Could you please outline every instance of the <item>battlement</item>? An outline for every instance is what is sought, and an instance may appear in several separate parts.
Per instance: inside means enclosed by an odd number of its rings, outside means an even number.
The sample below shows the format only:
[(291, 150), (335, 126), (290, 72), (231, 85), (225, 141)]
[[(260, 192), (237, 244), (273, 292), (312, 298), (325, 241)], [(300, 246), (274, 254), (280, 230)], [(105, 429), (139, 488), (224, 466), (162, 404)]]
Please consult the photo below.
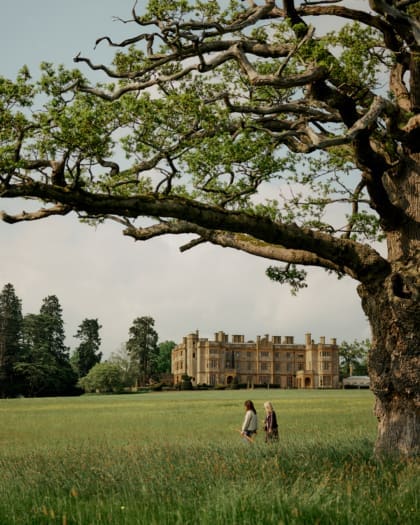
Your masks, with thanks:
[[(288, 335), (283, 336), (277, 335), (270, 336), (269, 334), (262, 335), (257, 335), (255, 340), (249, 340), (245, 341), (245, 336), (241, 334), (234, 334), (230, 336), (223, 331), (219, 331), (214, 334), (214, 339), (209, 341), (224, 343), (229, 343), (238, 344), (249, 343), (247, 344), (255, 343), (259, 344), (264, 343), (269, 343), (277, 345), (295, 345), (294, 336)], [(325, 336), (320, 336), (318, 344), (313, 340), (310, 333), (305, 333), (305, 343), (307, 346), (317, 344), (326, 345), (324, 344), (336, 345), (337, 341), (336, 338), (331, 338), (330, 343), (326, 343), (326, 339)], [(188, 336), (184, 337), (184, 341), (190, 339), (196, 341), (208, 341), (208, 338), (200, 338), (198, 329), (196, 332), (190, 333)]]

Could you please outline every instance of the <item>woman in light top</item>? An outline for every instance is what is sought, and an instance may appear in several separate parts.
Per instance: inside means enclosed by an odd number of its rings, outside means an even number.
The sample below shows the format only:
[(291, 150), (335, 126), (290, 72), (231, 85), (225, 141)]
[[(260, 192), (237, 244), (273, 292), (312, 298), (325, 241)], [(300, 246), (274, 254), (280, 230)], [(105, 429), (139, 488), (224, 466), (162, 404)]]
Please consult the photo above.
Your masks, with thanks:
[(252, 440), (252, 436), (257, 433), (258, 423), (257, 413), (252, 401), (248, 400), (244, 402), (245, 410), (245, 415), (244, 420), (242, 425), (241, 434), (244, 438), (248, 440)]
[(276, 414), (274, 410), (271, 402), (268, 401), (264, 403), (265, 415), (264, 423), (265, 437), (265, 442), (267, 443), (278, 440), (278, 426)]

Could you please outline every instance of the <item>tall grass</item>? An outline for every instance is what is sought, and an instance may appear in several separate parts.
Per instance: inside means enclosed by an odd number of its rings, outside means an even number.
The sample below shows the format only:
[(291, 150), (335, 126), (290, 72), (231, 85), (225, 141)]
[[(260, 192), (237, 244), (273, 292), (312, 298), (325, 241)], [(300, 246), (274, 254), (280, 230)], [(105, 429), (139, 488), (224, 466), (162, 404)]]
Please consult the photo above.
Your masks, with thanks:
[[(418, 461), (377, 461), (372, 454), (376, 423), (372, 414), (373, 398), (369, 391), (312, 391), (254, 390), (159, 393), (124, 396), (85, 396), (78, 398), (0, 400), (0, 525), (23, 524), (97, 525), (106, 524), (174, 525), (283, 524), (417, 524), (419, 519), (418, 495), (420, 491)], [(238, 432), (243, 418), (243, 401), (249, 397), (254, 400), (261, 420), (263, 400), (272, 400), (281, 426), (279, 444), (266, 445), (261, 431), (253, 445), (242, 442)]]

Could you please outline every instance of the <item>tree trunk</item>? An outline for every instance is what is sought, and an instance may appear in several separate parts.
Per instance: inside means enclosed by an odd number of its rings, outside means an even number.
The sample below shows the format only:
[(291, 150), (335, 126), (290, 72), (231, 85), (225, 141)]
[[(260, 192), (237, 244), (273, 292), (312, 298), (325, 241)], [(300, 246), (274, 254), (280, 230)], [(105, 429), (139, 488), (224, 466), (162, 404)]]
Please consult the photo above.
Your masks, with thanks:
[(404, 210), (407, 220), (398, 230), (387, 232), (388, 254), (392, 272), (383, 280), (374, 284), (362, 284), (359, 288), (363, 308), (370, 322), (372, 333), (372, 346), (369, 358), (369, 373), (371, 380), (371, 387), (376, 397), (375, 412), (378, 419), (378, 434), (375, 448), (377, 453), (391, 454), (396, 453), (408, 456), (419, 454), (420, 414), (420, 379), (419, 375), (420, 355), (420, 280), (419, 265), (420, 243), (420, 192), (418, 186), (420, 169), (419, 154), (408, 156), (405, 165), (400, 167), (398, 173), (386, 180), (387, 190)]
[(378, 433), (375, 449), (378, 454), (401, 454), (406, 456), (419, 454), (420, 446), (419, 442), (420, 430), (420, 402), (419, 361), (420, 335), (419, 330), (420, 313), (418, 300), (407, 297), (401, 297), (401, 292), (408, 295), (408, 291), (400, 290), (404, 278), (400, 272), (391, 275), (377, 293), (367, 293), (366, 289), (362, 290), (363, 307), (370, 320), (372, 329), (372, 347), (369, 359), (369, 373), (371, 380), (371, 387), (376, 397), (375, 412), (378, 422)]
[(371, 388), (376, 397), (375, 412), (378, 422), (378, 434), (375, 449), (378, 454), (392, 454), (396, 453), (406, 456), (419, 454), (420, 420), (420, 383), (419, 379), (420, 341), (419, 322), (420, 316), (418, 296), (419, 286), (414, 297), (402, 297), (396, 294), (396, 280), (404, 281), (404, 275), (396, 279), (395, 273), (388, 277), (382, 287), (378, 287), (376, 293), (369, 292), (363, 285), (359, 287), (363, 308), (370, 321), (372, 332), (372, 346), (369, 358), (369, 373), (371, 380)]

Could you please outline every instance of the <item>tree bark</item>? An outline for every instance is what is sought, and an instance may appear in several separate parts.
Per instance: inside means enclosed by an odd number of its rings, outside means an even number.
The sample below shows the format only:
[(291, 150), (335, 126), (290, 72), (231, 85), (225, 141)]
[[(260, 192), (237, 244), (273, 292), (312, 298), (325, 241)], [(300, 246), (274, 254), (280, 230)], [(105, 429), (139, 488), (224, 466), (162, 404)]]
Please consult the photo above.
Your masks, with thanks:
[(419, 154), (408, 155), (396, 174), (386, 182), (387, 189), (395, 202), (404, 210), (407, 219), (398, 230), (387, 232), (388, 255), (391, 268), (390, 274), (374, 283), (360, 285), (359, 290), (363, 308), (370, 322), (372, 333), (372, 344), (369, 360), (369, 373), (371, 380), (371, 387), (376, 397), (375, 412), (378, 422), (378, 433), (375, 449), (378, 454), (398, 454), (406, 456), (418, 455), (420, 451), (420, 351), (420, 274), (418, 265), (420, 248), (420, 194), (418, 184), (420, 169)]
[[(406, 276), (400, 270), (398, 279), (395, 272), (373, 292), (366, 289), (363, 285), (359, 287), (363, 308), (370, 321), (372, 332), (372, 345), (369, 357), (369, 373), (371, 380), (371, 388), (376, 397), (375, 414), (378, 420), (378, 433), (375, 449), (378, 454), (394, 452), (405, 456), (418, 454), (420, 450), (420, 384), (419, 380), (420, 342), (419, 324), (420, 316), (419, 301), (410, 296), (408, 291), (400, 290)], [(417, 281), (417, 299), (420, 288)]]

